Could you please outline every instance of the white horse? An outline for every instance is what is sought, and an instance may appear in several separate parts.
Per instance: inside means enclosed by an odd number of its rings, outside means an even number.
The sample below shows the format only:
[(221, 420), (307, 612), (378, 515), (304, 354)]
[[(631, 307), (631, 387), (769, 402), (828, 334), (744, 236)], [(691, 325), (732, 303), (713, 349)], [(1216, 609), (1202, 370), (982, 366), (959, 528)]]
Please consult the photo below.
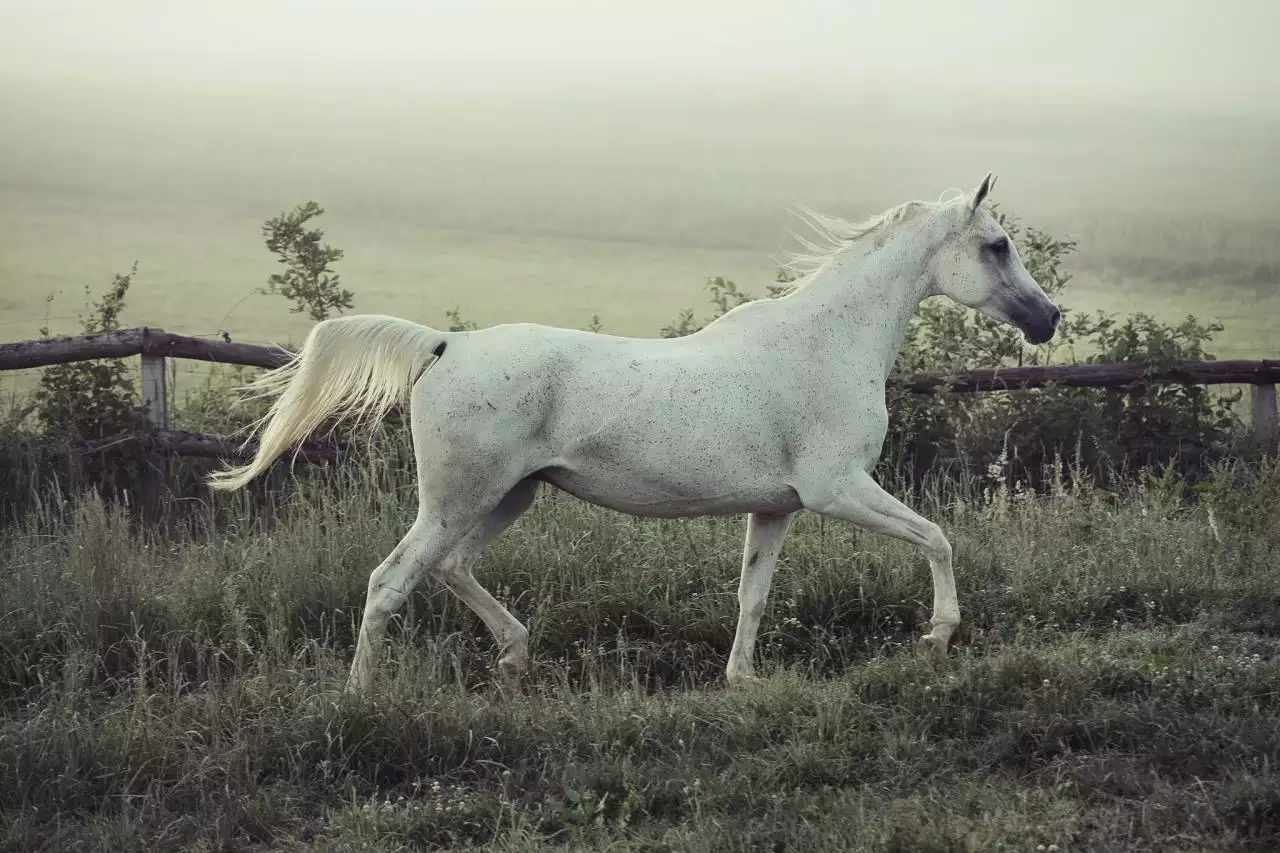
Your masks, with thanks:
[(795, 512), (807, 509), (918, 545), (930, 562), (934, 592), (931, 628), (920, 643), (944, 653), (960, 618), (949, 542), (939, 528), (888, 494), (869, 476), (887, 434), (886, 381), (917, 304), (938, 293), (1018, 328), (1033, 345), (1051, 340), (1061, 315), (1026, 269), (1007, 233), (983, 203), (994, 181), (989, 173), (975, 192), (944, 202), (907, 202), (857, 225), (813, 214), (812, 222), (830, 243), (796, 259), (808, 269), (786, 294), (737, 307), (696, 333), (676, 339), (636, 339), (525, 323), (452, 334), (389, 316), (353, 316), (319, 322), (294, 360), (250, 383), (251, 393), (278, 396), (262, 423), (259, 449), (250, 463), (212, 475), (214, 488), (239, 489), (334, 414), (373, 424), (407, 396), (419, 487), (419, 512), (408, 533), (372, 573), (347, 690), (368, 686), (389, 618), (429, 572), (482, 618), (499, 645), (499, 670), (513, 678), (528, 666), (528, 630), (474, 579), (469, 565), (481, 551), (531, 505), (541, 481), (595, 504), (637, 516), (664, 518), (749, 513), (738, 596), (740, 612), (725, 677), (732, 683), (753, 678), (753, 648), (779, 553)]

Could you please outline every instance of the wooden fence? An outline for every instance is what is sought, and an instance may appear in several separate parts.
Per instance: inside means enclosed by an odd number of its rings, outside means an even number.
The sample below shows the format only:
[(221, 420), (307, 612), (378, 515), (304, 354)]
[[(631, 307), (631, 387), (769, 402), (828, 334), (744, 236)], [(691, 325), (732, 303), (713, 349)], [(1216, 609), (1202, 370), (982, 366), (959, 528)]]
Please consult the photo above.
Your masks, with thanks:
[[(283, 348), (190, 337), (143, 327), (99, 334), (30, 340), (0, 345), (0, 370), (28, 369), (89, 360), (141, 356), (141, 400), (151, 432), (136, 437), (158, 452), (186, 456), (238, 459), (252, 454), (254, 447), (220, 436), (170, 429), (166, 359), (177, 358), (267, 368), (280, 366), (293, 355)], [(305, 443), (297, 456), (306, 461), (333, 460), (337, 455), (336, 448)], [(86, 449), (118, 440), (88, 444)]]
[[(169, 428), (166, 359), (177, 358), (267, 368), (283, 365), (293, 353), (278, 347), (193, 338), (145, 327), (93, 335), (40, 339), (0, 345), (0, 370), (11, 370), (106, 358), (141, 357), (141, 397), (154, 432), (146, 438), (160, 450), (183, 455), (237, 458), (252, 450), (222, 437), (176, 431)], [(1277, 414), (1276, 384), (1280, 382), (1280, 360), (1225, 360), (1221, 361), (1183, 361), (1156, 367), (1137, 362), (985, 369), (948, 374), (921, 374), (906, 381), (903, 386), (914, 393), (957, 392), (983, 392), (1057, 386), (1112, 388), (1154, 383), (1215, 384), (1250, 384), (1254, 435), (1267, 443), (1280, 439), (1280, 421)], [(333, 448), (305, 446), (300, 458), (333, 459)]]

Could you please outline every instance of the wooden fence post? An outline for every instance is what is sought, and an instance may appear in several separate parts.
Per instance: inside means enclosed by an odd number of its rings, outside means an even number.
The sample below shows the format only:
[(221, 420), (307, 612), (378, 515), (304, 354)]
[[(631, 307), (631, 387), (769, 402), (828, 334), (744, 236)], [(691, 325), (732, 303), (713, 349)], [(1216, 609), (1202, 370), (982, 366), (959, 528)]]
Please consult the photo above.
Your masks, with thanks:
[(166, 368), (166, 360), (163, 356), (144, 354), (141, 357), (142, 400), (147, 412), (146, 416), (149, 423), (157, 429), (168, 429), (168, 402)]
[(1276, 384), (1253, 384), (1251, 394), (1252, 422), (1256, 437), (1269, 446), (1275, 442), (1280, 435), (1280, 419), (1277, 412)]
[(168, 429), (168, 401), (165, 356), (148, 353), (145, 348), (146, 335), (157, 330), (145, 329), (144, 334), (144, 350), (141, 355), (141, 370), (142, 402), (147, 411), (146, 418), (154, 429)]
[[(145, 416), (153, 431), (167, 430), (169, 425), (166, 362), (165, 356), (148, 352), (147, 339), (151, 333), (164, 331), (144, 328), (141, 361), (141, 400), (145, 410)], [(148, 494), (142, 496), (149, 507), (157, 506), (168, 487), (170, 470), (169, 453), (162, 450), (159, 455), (148, 463), (153, 471), (146, 479)]]

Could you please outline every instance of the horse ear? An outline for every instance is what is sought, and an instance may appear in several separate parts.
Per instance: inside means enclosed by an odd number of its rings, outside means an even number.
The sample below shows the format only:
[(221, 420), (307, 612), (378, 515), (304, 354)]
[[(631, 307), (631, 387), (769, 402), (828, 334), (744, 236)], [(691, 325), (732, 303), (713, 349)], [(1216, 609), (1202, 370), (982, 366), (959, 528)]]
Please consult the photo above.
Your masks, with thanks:
[(970, 204), (971, 210), (976, 211), (994, 186), (996, 179), (993, 173), (989, 172), (983, 180), (975, 192)]

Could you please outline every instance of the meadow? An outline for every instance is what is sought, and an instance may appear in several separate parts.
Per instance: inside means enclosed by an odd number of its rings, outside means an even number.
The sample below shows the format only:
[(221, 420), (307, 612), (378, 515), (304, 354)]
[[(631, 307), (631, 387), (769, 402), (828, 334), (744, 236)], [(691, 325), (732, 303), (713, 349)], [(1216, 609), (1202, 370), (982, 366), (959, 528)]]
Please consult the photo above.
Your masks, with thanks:
[(929, 574), (918, 554), (903, 544), (803, 515), (787, 544), (761, 632), (759, 684), (727, 688), (722, 675), (734, 627), (742, 520), (639, 521), (548, 494), (477, 563), (477, 576), (531, 628), (532, 674), (516, 689), (494, 680), (492, 643), (480, 622), (432, 582), (417, 590), (396, 627), (374, 692), (356, 701), (341, 695), (368, 572), (396, 542), (416, 510), (412, 486), (391, 466), (368, 465), (305, 484), (270, 513), (251, 513), (240, 495), (210, 503), (167, 532), (137, 526), (119, 505), (54, 501), (0, 538), (8, 579), (1, 589), (0, 850), (304, 851), (515, 850), (718, 851), (799, 850), (950, 851), (1263, 850), (1280, 843), (1280, 601), (1274, 581), (1280, 537), (1280, 470), (1274, 462), (1219, 470), (1220, 489), (1189, 507), (1169, 481), (1148, 480), (1119, 495), (1060, 482), (1044, 496), (941, 480), (923, 489), (922, 510), (942, 523), (955, 545), (963, 625), (945, 661), (917, 655), (912, 644), (928, 616)]

